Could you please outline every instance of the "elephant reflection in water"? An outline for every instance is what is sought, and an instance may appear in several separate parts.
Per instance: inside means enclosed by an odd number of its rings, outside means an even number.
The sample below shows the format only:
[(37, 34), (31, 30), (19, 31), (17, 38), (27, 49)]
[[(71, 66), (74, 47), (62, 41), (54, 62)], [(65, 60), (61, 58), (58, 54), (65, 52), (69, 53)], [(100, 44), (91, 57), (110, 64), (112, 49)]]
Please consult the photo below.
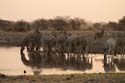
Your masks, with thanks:
[(120, 71), (125, 71), (125, 58), (120, 58), (116, 57), (118, 58), (106, 57), (104, 59), (104, 68), (105, 72), (116, 72), (116, 68)]
[(85, 62), (84, 62), (86, 66), (86, 69), (90, 69), (88, 70), (92, 69), (93, 65), (93, 58), (91, 57), (86, 57)]
[(116, 72), (115, 64), (114, 61), (115, 59), (111, 57), (104, 57), (104, 65), (103, 66), (106, 73), (111, 72)]
[(125, 58), (120, 58), (122, 59), (115, 59), (115, 63), (119, 71), (125, 71)]
[[(55, 67), (57, 66), (53, 64), (53, 66), (51, 66), (51, 65), (48, 61), (48, 59), (42, 54), (44, 53), (41, 53), (37, 51), (36, 52), (32, 52), (28, 53), (28, 55), (29, 59), (28, 60), (23, 52), (21, 52), (21, 59), (24, 65), (25, 64), (27, 66), (29, 66), (34, 70), (34, 68), (39, 69), (40, 68), (44, 68), (42, 67), (46, 68), (51, 67), (49, 68), (54, 67)], [(70, 67), (68, 68), (72, 67), (73, 69), (84, 70), (88, 69), (92, 69), (93, 61), (92, 62), (92, 57), (85, 57), (85, 58), (81, 60), (76, 60), (78, 59), (74, 60), (76, 59), (72, 60), (75, 62), (72, 64), (68, 65), (68, 62), (67, 64), (67, 68)], [(35, 74), (39, 72), (38, 71), (34, 71), (34, 75)], [(60, 66), (59, 64), (58, 67), (62, 68), (61, 64)], [(70, 63), (72, 63), (71, 61)]]
[(21, 58), (22, 62), (26, 65), (33, 66), (40, 66), (42, 59), (42, 58), (39, 53), (40, 52), (30, 52), (28, 55), (28, 57), (29, 59), (26, 58), (24, 53), (21, 53)]
[[(49, 66), (49, 63), (47, 62), (48, 60), (48, 58), (46, 57), (41, 53), (37, 51), (33, 51), (35, 52), (28, 52), (28, 58), (30, 59), (28, 59), (24, 56), (27, 56), (23, 53), (25, 52), (21, 52), (21, 59), (24, 64), (28, 66), (35, 67), (36, 67), (40, 68)], [(43, 58), (44, 58), (44, 59), (43, 60)]]
[(82, 61), (82, 62), (79, 63), (78, 68), (86, 70), (91, 70), (93, 66), (93, 59), (94, 58), (90, 57), (86, 56), (88, 57), (84, 57)]
[(68, 62), (71, 64), (67, 66), (72, 67), (79, 70), (84, 70), (82, 71), (87, 70), (88, 70), (92, 69), (93, 65), (93, 58), (91, 57), (86, 56), (86, 57), (79, 59), (75, 58), (71, 59), (71, 62)]
[(41, 73), (41, 69), (40, 71), (41, 65), (41, 61), (42, 57), (40, 56), (39, 52), (31, 53), (28, 54), (29, 59), (26, 58), (24, 53), (22, 51), (21, 54), (21, 59), (24, 65), (29, 66), (33, 69), (33, 73), (36, 75)]

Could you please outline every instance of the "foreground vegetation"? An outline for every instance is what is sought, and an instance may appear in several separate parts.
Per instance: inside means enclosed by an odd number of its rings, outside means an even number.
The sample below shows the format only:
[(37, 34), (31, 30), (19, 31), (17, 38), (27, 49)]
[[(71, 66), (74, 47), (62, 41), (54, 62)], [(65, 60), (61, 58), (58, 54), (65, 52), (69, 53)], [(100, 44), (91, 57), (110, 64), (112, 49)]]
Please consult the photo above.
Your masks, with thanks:
[(95, 73), (91, 74), (87, 74), (83, 73), (85, 74), (78, 74), (62, 75), (46, 75), (30, 76), (10, 76), (0, 77), (0, 83), (125, 83), (125, 79), (123, 78), (125, 78), (125, 74), (124, 73), (120, 74), (121, 73), (116, 73), (112, 74), (114, 73), (102, 74), (104, 73), (94, 74)]

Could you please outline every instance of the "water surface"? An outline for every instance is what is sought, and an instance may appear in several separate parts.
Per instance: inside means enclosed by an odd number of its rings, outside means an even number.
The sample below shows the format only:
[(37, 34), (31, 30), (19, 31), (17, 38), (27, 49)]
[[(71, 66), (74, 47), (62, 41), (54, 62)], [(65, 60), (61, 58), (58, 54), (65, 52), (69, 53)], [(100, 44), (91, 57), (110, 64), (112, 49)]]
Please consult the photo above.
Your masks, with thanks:
[(72, 70), (70, 69), (64, 70), (60, 68), (43, 68), (39, 69), (35, 68), (32, 68), (29, 66), (24, 65), (21, 59), (20, 50), (20, 48), (18, 47), (0, 47), (0, 73), (1, 73), (9, 75), (21, 75), (25, 74), (22, 72), (25, 70), (27, 71), (27, 75), (33, 75), (34, 73), (38, 73), (46, 75), (55, 74), (67, 74), (84, 73), (104, 73), (108, 72), (115, 73), (119, 72), (120, 73), (125, 73), (125, 68), (124, 63), (125, 65), (125, 59), (122, 57), (123, 58), (115, 57), (115, 60), (110, 58), (106, 59), (108, 60), (104, 62), (103, 55), (101, 54), (92, 54), (92, 57), (89, 57), (90, 61), (92, 61), (91, 68), (87, 68), (84, 70)]

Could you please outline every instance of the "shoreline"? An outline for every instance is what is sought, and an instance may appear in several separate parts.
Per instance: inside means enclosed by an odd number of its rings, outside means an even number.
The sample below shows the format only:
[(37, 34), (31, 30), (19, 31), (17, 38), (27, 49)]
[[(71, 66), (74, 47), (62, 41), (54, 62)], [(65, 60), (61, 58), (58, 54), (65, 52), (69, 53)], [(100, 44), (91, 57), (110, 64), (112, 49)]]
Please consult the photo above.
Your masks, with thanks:
[(42, 83), (40, 82), (45, 83), (125, 83), (125, 78), (124, 80), (125, 76), (125, 73), (97, 73), (99, 74), (95, 73), (89, 74), (83, 73), (85, 74), (77, 74), (61, 75), (26, 75), (10, 76), (6, 76), (5, 74), (5, 77), (1, 77), (0, 75), (0, 83)]

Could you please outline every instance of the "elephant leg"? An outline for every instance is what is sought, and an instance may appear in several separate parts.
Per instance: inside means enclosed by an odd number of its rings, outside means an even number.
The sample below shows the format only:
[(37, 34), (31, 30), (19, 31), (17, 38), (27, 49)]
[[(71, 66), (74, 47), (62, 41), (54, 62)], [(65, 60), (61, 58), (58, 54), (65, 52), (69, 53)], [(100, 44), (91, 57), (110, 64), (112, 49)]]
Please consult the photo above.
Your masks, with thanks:
[(53, 66), (53, 61), (52, 56), (50, 50), (48, 53), (48, 59), (50, 66)]
[(67, 62), (69, 66), (70, 64), (70, 53), (68, 51), (67, 56)]
[(35, 50), (34, 49), (35, 45), (33, 44), (31, 44), (30, 47), (31, 51), (30, 49), (31, 52)]
[(122, 47), (122, 56), (124, 56), (124, 49)]
[(30, 49), (28, 45), (26, 46), (27, 52), (30, 52)]
[(62, 48), (60, 53), (61, 55), (60, 54), (62, 61), (62, 65), (65, 66), (65, 60), (66, 62), (65, 57), (64, 53)]
[(64, 52), (61, 53), (63, 60), (63, 65), (66, 66), (66, 60)]
[(36, 45), (35, 50), (36, 51), (40, 51), (40, 45)]
[(106, 59), (107, 53), (107, 48), (104, 48), (104, 61)]
[(80, 60), (81, 62), (80, 58), (80, 54), (78, 52), (77, 57), (77, 66), (80, 67)]
[(25, 49), (25, 46), (21, 46), (21, 49), (20, 51), (22, 54)]
[(117, 56), (117, 49), (115, 47), (114, 56)]
[(77, 58), (78, 62), (82, 60), (81, 59), (79, 52), (77, 55)]
[(88, 56), (88, 46), (87, 46), (85, 47), (84, 48), (84, 57), (85, 55)]
[(120, 54), (122, 57), (122, 48), (120, 46)]
[(52, 55), (53, 63), (56, 68), (58, 64), (58, 59), (56, 53), (57, 52), (53, 52), (51, 53)]
[(74, 65), (77, 66), (78, 60), (78, 54), (77, 53), (73, 53), (71, 60), (73, 67)]
[(42, 66), (46, 65), (45, 64), (45, 58), (43, 54), (42, 54), (41, 58), (42, 56)]
[(123, 46), (123, 57), (125, 54), (125, 48)]
[(122, 49), (123, 53), (122, 51), (124, 57), (125, 50), (124, 46)]
[(84, 63), (85, 59), (85, 53), (83, 53), (82, 60)]

